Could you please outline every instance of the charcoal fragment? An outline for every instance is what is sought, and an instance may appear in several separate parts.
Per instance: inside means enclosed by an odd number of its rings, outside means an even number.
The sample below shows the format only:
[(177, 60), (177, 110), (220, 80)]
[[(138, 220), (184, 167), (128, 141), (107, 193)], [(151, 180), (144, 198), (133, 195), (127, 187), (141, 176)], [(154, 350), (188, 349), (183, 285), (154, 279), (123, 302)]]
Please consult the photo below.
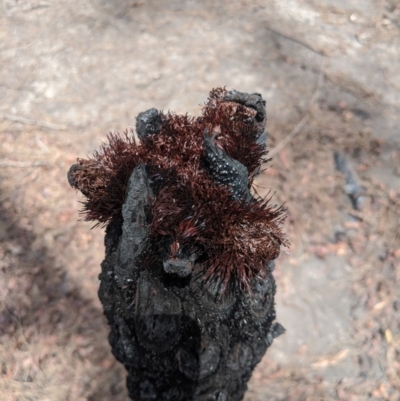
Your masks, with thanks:
[(206, 130), (204, 137), (204, 155), (206, 163), (206, 167), (211, 174), (216, 183), (228, 186), (232, 195), (235, 200), (245, 200), (247, 203), (252, 197), (248, 187), (249, 185), (248, 179), (249, 175), (246, 167), (238, 161), (229, 156), (224, 150), (218, 148), (215, 144), (213, 135), (210, 136)]
[(139, 138), (142, 139), (148, 136), (156, 134), (160, 131), (162, 124), (162, 120), (160, 114), (156, 108), (152, 108), (148, 110), (138, 114), (136, 121), (136, 132)]

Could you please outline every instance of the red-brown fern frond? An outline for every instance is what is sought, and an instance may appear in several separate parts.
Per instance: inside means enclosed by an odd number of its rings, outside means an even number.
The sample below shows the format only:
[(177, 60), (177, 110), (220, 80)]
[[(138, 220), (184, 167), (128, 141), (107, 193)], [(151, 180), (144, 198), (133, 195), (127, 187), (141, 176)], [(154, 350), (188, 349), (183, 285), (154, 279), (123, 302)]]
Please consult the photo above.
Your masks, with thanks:
[(137, 144), (127, 132), (123, 134), (109, 134), (107, 143), (101, 145), (100, 150), (87, 159), (79, 159), (69, 172), (69, 180), (72, 186), (80, 190), (85, 197), (82, 213), (86, 220), (96, 221), (100, 224), (106, 224), (120, 214), (124, 202), (127, 183), (134, 168), (140, 163), (144, 164), (152, 181), (154, 196), (150, 209), (150, 235), (153, 239), (168, 237), (169, 255), (176, 255), (184, 249), (201, 249), (205, 279), (218, 279), (225, 288), (233, 279), (245, 289), (252, 277), (262, 274), (268, 261), (277, 257), (281, 246), (289, 243), (281, 228), (285, 215), (285, 208), (271, 206), (270, 199), (250, 198), (241, 200), (234, 198), (227, 185), (217, 184), (205, 165), (204, 132), (215, 132), (215, 146), (230, 157), (246, 167), (248, 173), (247, 186), (251, 186), (255, 175), (266, 160), (267, 152), (265, 144), (258, 143), (265, 121), (260, 121), (259, 115), (260, 109), (230, 100), (226, 88), (216, 88), (211, 91), (207, 102), (203, 108), (201, 116), (197, 118), (169, 113), (155, 115), (161, 122), (157, 127), (157, 132), (142, 136), (141, 143)]

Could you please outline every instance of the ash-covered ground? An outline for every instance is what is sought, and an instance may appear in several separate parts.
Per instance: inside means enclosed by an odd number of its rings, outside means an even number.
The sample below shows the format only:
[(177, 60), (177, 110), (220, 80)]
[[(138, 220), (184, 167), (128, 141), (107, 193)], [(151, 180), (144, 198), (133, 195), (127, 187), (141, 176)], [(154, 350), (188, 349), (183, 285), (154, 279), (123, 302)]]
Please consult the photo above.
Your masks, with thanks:
[[(288, 331), (276, 340), (254, 372), (245, 400), (398, 400), (400, 396), (400, 325), (399, 321), (400, 241), (400, 136), (398, 131), (400, 104), (400, 7), (395, 0), (256, 1), (117, 1), (89, 0), (83, 5), (73, 1), (27, 1), (3, 0), (0, 4), (0, 200), (0, 360), (2, 364), (0, 398), (7, 400), (127, 400), (124, 368), (114, 360), (107, 341), (108, 329), (97, 294), (101, 261), (104, 257), (103, 231), (79, 220), (79, 196), (67, 185), (66, 172), (77, 156), (85, 157), (97, 148), (108, 132), (134, 126), (136, 114), (151, 107), (198, 115), (210, 88), (225, 85), (229, 89), (261, 93), (267, 101), (269, 144), (273, 160), (259, 177), (255, 189), (261, 195), (274, 192), (277, 205), (285, 201), (290, 213), (285, 227), (293, 245), (279, 257), (275, 271), (277, 319)], [(347, 167), (341, 169), (334, 152)]]

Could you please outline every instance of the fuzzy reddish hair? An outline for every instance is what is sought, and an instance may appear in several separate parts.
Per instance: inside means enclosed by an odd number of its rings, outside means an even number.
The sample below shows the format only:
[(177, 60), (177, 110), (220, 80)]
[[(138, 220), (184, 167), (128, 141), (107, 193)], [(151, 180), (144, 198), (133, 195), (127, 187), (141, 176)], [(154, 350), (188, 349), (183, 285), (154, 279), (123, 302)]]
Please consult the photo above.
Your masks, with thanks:
[(220, 280), (224, 289), (233, 280), (246, 288), (251, 277), (264, 273), (266, 262), (279, 256), (280, 245), (288, 245), (288, 241), (280, 228), (286, 216), (284, 207), (270, 206), (270, 199), (253, 198), (250, 202), (234, 200), (227, 186), (216, 184), (203, 165), (204, 141), (204, 131), (212, 132), (217, 129), (220, 133), (215, 144), (247, 168), (249, 175), (248, 186), (252, 185), (254, 177), (267, 155), (265, 144), (258, 143), (259, 129), (254, 118), (257, 112), (249, 107), (223, 99), (227, 92), (224, 88), (212, 89), (200, 117), (195, 118), (184, 115), (158, 113), (162, 122), (159, 133), (144, 137), (139, 145), (127, 132), (121, 134), (109, 134), (107, 144), (102, 144), (100, 150), (88, 159), (78, 159), (77, 166), (72, 173), (74, 184), (86, 197), (82, 212), (86, 219), (104, 225), (120, 215), (129, 178), (134, 168), (140, 163), (145, 163), (155, 187), (155, 197), (151, 205), (151, 237), (156, 240), (166, 236), (171, 237), (170, 256), (176, 255), (181, 248), (200, 250), (203, 256), (204, 278)]

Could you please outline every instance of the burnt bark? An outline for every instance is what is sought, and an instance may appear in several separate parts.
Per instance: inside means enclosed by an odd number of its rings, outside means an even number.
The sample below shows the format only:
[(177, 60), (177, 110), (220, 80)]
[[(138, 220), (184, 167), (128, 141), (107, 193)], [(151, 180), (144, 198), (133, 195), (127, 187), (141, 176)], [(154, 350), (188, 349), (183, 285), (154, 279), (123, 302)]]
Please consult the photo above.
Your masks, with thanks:
[[(105, 239), (106, 255), (100, 276), (99, 296), (110, 327), (109, 341), (114, 355), (126, 368), (129, 394), (134, 401), (238, 401), (242, 399), (252, 372), (274, 339), (285, 330), (275, 319), (274, 297), (276, 289), (273, 274), (274, 260), (285, 241), (279, 227), (284, 209), (268, 208), (268, 202), (252, 196), (250, 189), (254, 172), (261, 164), (265, 148), (262, 144), (266, 118), (265, 103), (260, 95), (219, 89), (212, 91), (202, 117), (192, 120), (182, 117), (166, 116), (154, 109), (139, 113), (135, 129), (145, 148), (140, 148), (127, 138), (111, 136), (109, 146), (89, 160), (78, 159), (67, 175), (71, 186), (80, 190), (88, 199), (84, 210), (90, 220), (108, 221)], [(175, 130), (187, 140), (181, 142), (180, 152), (186, 152), (186, 143), (192, 143), (194, 156), (199, 160), (194, 172), (187, 168), (188, 156), (177, 162), (177, 152), (169, 139), (178, 135)], [(217, 263), (208, 275), (210, 253), (215, 258), (215, 248), (223, 252), (223, 266)], [(228, 152), (214, 140), (219, 134), (208, 129), (219, 124), (222, 128)], [(175, 158), (174, 171), (169, 163), (168, 154), (152, 152), (155, 145)], [(172, 213), (180, 218), (170, 224), (157, 224)], [(193, 198), (199, 210), (208, 211), (212, 203), (216, 212), (211, 215), (194, 210)], [(167, 203), (156, 203), (162, 193)], [(217, 195), (211, 198), (205, 194), (203, 199), (204, 190)], [(216, 226), (227, 227), (218, 232)], [(220, 224), (213, 224), (220, 217)], [(165, 189), (170, 191), (167, 199)]]
[(194, 263), (189, 259), (182, 259), (174, 269), (160, 257), (149, 269), (141, 270), (141, 261), (151, 248), (148, 233), (150, 203), (152, 196), (151, 186), (144, 166), (140, 165), (133, 171), (129, 183), (122, 218), (115, 220), (108, 225), (105, 239), (106, 257), (102, 264), (101, 283), (99, 294), (111, 330), (109, 338), (113, 353), (128, 371), (127, 384), (132, 400), (199, 401), (234, 401), (242, 399), (253, 369), (263, 356), (275, 337), (283, 332), (282, 326), (275, 322), (274, 299), (275, 283), (272, 273), (275, 261), (267, 262), (267, 275), (262, 278), (253, 278), (250, 287), (252, 292), (245, 292), (232, 285), (221, 295), (218, 283), (204, 283), (200, 266), (185, 270), (185, 266)]

